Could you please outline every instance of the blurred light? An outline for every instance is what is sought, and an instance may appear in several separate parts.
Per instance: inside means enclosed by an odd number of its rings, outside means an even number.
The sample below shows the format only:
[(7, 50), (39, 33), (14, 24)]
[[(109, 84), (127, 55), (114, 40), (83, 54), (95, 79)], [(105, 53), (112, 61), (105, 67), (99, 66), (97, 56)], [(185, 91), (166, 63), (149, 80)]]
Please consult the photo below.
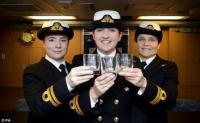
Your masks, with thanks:
[(23, 16), (24, 18), (34, 20), (71, 20), (78, 19), (74, 16)]
[(188, 16), (140, 16), (136, 19), (141, 20), (182, 20), (187, 19), (190, 17)]

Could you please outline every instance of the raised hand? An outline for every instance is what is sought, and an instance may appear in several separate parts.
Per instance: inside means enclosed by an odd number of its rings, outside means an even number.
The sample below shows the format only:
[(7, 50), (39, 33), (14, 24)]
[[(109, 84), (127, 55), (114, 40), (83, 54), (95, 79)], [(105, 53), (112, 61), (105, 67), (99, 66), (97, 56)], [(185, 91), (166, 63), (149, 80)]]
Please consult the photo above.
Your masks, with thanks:
[(114, 82), (116, 78), (115, 74), (111, 73), (105, 73), (95, 79), (94, 85), (93, 86), (90, 90), (90, 97), (95, 101), (97, 101), (100, 96), (101, 96), (114, 85)]
[(133, 84), (134, 85), (141, 88), (146, 88), (147, 82), (146, 78), (144, 77), (142, 72), (141, 69), (137, 68), (126, 68), (122, 70), (119, 72), (120, 77), (121, 76), (124, 76), (126, 80)]
[(85, 66), (81, 66), (73, 68), (72, 68), (70, 72), (66, 77), (66, 80), (71, 87), (74, 88), (78, 85), (80, 85), (80, 84), (88, 81), (95, 76), (93, 74), (93, 69), (92, 71), (91, 67)]

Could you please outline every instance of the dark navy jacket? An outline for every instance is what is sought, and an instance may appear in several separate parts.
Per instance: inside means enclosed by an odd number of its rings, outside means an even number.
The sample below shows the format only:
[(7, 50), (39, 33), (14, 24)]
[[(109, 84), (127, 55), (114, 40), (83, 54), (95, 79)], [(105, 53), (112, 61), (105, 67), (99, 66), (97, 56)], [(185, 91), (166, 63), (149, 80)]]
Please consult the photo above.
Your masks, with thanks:
[[(137, 93), (139, 89), (127, 81), (122, 77), (118, 75), (114, 85), (100, 98), (96, 105), (99, 112), (95, 114), (86, 115), (77, 122), (82, 123), (116, 123), (114, 122), (123, 123), (163, 123), (167, 122), (166, 110), (171, 108), (175, 105), (177, 96), (178, 73), (176, 64), (175, 63), (160, 59), (158, 55), (153, 61), (143, 72), (144, 75), (147, 79), (148, 83), (144, 92), (140, 97)], [(75, 91), (78, 93), (82, 93), (89, 90), (92, 85), (93, 87), (95, 77), (91, 80), (79, 86)], [(160, 92), (158, 92), (158, 87), (165, 91), (167, 96), (165, 100), (160, 100), (154, 105), (150, 104), (151, 101), (155, 99)], [(76, 55), (73, 60), (73, 66), (81, 66), (83, 63), (83, 55)], [(140, 63), (138, 58), (134, 58), (135, 63), (135, 67), (141, 67), (141, 63)], [(84, 98), (81, 99), (84, 100)]]

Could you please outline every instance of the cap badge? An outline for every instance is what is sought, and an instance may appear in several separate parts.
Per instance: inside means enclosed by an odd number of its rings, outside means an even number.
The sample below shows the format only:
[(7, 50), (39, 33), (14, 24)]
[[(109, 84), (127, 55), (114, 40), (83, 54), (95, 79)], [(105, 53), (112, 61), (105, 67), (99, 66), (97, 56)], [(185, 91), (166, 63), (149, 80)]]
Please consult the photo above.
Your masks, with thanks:
[(144, 28), (151, 30), (155, 30), (153, 26), (152, 25), (148, 25)]
[(110, 15), (105, 15), (101, 20), (102, 23), (114, 23), (114, 21)]
[(59, 22), (55, 22), (51, 28), (52, 31), (63, 31), (63, 28)]

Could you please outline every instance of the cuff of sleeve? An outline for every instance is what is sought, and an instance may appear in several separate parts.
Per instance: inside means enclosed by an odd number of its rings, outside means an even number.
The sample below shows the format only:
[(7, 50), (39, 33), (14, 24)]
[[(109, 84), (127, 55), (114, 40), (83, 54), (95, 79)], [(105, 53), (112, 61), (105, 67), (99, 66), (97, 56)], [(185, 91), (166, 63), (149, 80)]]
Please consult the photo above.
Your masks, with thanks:
[(72, 88), (69, 84), (66, 79), (65, 79), (67, 87), (70, 93), (73, 89), (74, 90), (74, 88)]
[(96, 101), (93, 101), (93, 100), (90, 96), (90, 100), (91, 108), (94, 108), (96, 104), (98, 101), (94, 102)]
[(167, 98), (166, 92), (157, 85), (155, 85), (155, 84), (151, 82), (147, 82), (147, 86), (145, 90), (141, 96), (144, 100), (153, 105), (154, 105), (158, 104), (162, 99), (162, 101), (166, 100), (166, 96)]
[(56, 94), (55, 96), (54, 87), (53, 85), (48, 88), (47, 89), (47, 90), (43, 92), (42, 96), (42, 100), (47, 103), (49, 103), (56, 107), (60, 106), (62, 103), (61, 104), (60, 99), (59, 101)]
[(148, 81), (147, 84), (147, 85), (143, 93), (140, 97), (146, 101), (149, 102), (154, 99), (157, 93), (157, 86), (153, 83)]
[(64, 76), (63, 78), (58, 81), (53, 85), (54, 87), (54, 92), (56, 96), (58, 99), (59, 100), (62, 102), (66, 102), (66, 100), (70, 100), (71, 98), (70, 99), (71, 95), (71, 94), (67, 86), (66, 81)]
[(91, 104), (92, 106), (91, 102), (89, 94), (89, 91), (87, 91), (85, 92), (80, 94), (74, 97), (73, 98), (70, 102), (69, 104), (71, 109), (75, 111), (78, 115), (93, 114), (95, 114), (99, 112), (100, 110), (98, 105), (94, 102), (94, 106), (95, 107), (91, 107)]
[(157, 89), (158, 89), (156, 97), (152, 100), (151, 99), (150, 104), (155, 105), (158, 103), (162, 100), (162, 101), (166, 100), (166, 98), (167, 96), (165, 91), (163, 90), (158, 86), (157, 85)]

